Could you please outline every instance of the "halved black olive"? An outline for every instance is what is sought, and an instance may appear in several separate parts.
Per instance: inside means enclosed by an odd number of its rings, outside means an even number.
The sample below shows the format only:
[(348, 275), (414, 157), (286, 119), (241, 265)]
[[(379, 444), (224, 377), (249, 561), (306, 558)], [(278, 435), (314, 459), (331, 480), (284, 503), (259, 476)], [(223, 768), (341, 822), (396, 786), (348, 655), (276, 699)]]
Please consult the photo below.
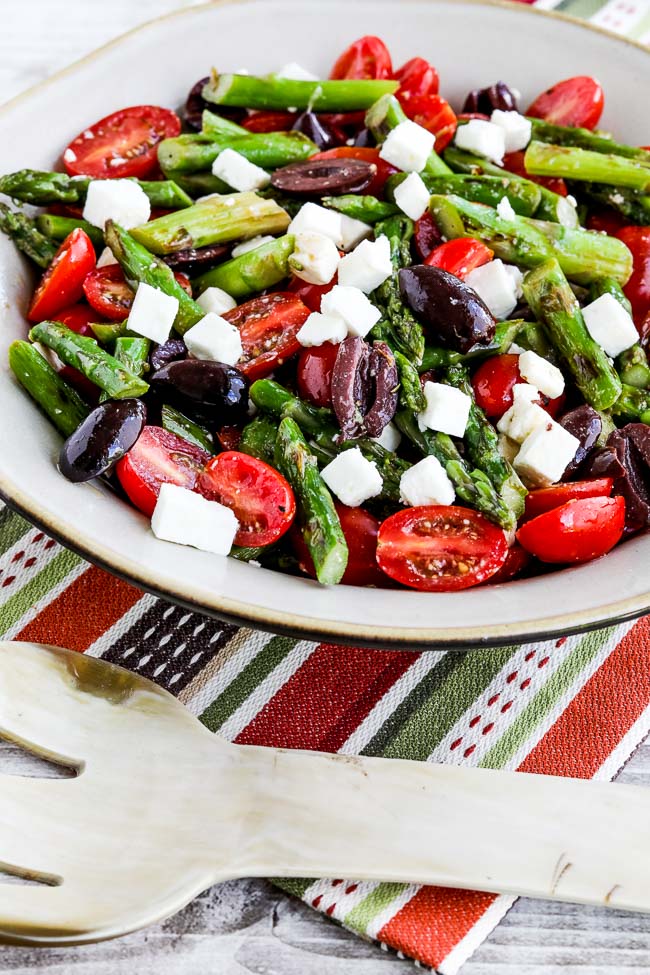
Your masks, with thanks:
[(475, 291), (457, 277), (439, 268), (426, 265), (417, 265), (399, 270), (399, 282), (401, 295), (413, 312), (430, 332), (430, 337), (455, 351), (466, 353), (475, 343), (487, 344), (494, 338), (496, 323), (490, 311)]
[(150, 354), (150, 363), (152, 370), (157, 371), (173, 361), (185, 358), (189, 354), (183, 338), (171, 338), (165, 342), (155, 346)]
[(138, 439), (146, 422), (146, 408), (140, 400), (131, 398), (120, 400), (108, 400), (94, 409), (62, 446), (59, 458), (59, 470), (69, 481), (84, 482), (97, 477), (107, 471), (128, 452)]
[(164, 256), (163, 259), (168, 266), (174, 270), (183, 272), (191, 277), (211, 268), (226, 258), (230, 252), (230, 246), (214, 244), (199, 248), (186, 248)]
[(222, 425), (234, 424), (246, 417), (248, 409), (248, 399), (249, 381), (237, 368), (212, 360), (188, 359), (173, 361), (153, 374), (150, 381), (154, 387), (160, 388), (172, 394), (174, 398), (194, 415), (198, 413)]
[(385, 342), (377, 341), (371, 346), (361, 338), (349, 336), (340, 343), (331, 378), (332, 405), (341, 429), (341, 440), (354, 439), (364, 436), (378, 437), (396, 413), (399, 386), (397, 369), (394, 354)]
[(303, 162), (293, 163), (276, 170), (271, 177), (271, 183), (274, 188), (293, 195), (309, 196), (336, 195), (359, 192), (368, 186), (376, 174), (376, 166), (372, 163), (350, 158), (351, 159), (332, 159), (308, 160)]
[(566, 468), (563, 479), (569, 479), (587, 458), (596, 445), (602, 431), (602, 419), (599, 413), (586, 403), (564, 414), (559, 421), (560, 425), (579, 440), (580, 444), (573, 460)]

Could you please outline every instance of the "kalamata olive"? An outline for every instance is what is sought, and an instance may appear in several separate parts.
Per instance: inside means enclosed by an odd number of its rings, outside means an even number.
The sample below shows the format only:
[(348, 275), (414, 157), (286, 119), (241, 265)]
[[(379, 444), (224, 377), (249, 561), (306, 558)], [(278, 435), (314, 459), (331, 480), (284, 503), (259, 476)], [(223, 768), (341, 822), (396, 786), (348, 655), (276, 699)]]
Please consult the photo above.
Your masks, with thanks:
[(587, 478), (610, 477), (614, 479), (613, 494), (624, 497), (626, 504), (625, 527), (627, 535), (650, 526), (650, 429), (645, 424), (633, 423), (611, 433), (606, 447), (592, 451), (580, 470), (580, 477)]
[(200, 413), (223, 425), (231, 425), (247, 416), (249, 381), (237, 368), (212, 360), (188, 359), (170, 363), (153, 374), (150, 381), (153, 385), (166, 390), (184, 403), (189, 404), (191, 410), (192, 404), (196, 404)]
[(399, 270), (399, 281), (401, 295), (413, 312), (430, 332), (430, 337), (455, 351), (466, 353), (476, 343), (487, 344), (493, 339), (496, 325), (495, 319), (477, 293), (455, 276), (437, 267), (425, 265), (417, 265)]
[(187, 348), (182, 338), (171, 338), (165, 342), (154, 346), (150, 354), (150, 364), (153, 371), (158, 371), (170, 362), (187, 357)]
[(371, 346), (361, 338), (349, 336), (340, 343), (332, 373), (331, 386), (333, 408), (341, 429), (341, 440), (355, 439), (363, 436), (378, 437), (395, 414), (398, 394), (398, 375), (394, 355), (386, 343), (378, 341)]
[[(209, 75), (198, 81), (190, 90), (183, 111), (183, 117), (188, 127), (196, 131), (200, 131), (202, 127), (202, 113), (206, 110), (215, 111), (215, 106), (211, 103), (207, 102), (202, 96), (203, 89), (210, 80)], [(219, 106), (217, 110), (219, 115), (226, 117), (234, 121), (238, 121), (245, 117), (247, 111), (240, 109), (235, 109)]]
[(62, 446), (59, 458), (59, 470), (69, 481), (84, 482), (97, 477), (107, 471), (128, 452), (137, 440), (146, 422), (146, 408), (140, 400), (130, 398), (121, 400), (109, 400), (96, 407)]
[(336, 195), (359, 192), (367, 187), (376, 174), (376, 164), (352, 158), (342, 159), (319, 159), (293, 163), (276, 170), (271, 177), (271, 183), (274, 188), (294, 195), (318, 197), (324, 195)]
[(517, 99), (514, 93), (504, 82), (499, 81), (495, 84), (482, 89), (474, 89), (467, 95), (462, 109), (462, 113), (477, 113), (489, 115), (496, 109), (507, 111), (517, 111)]
[(359, 147), (376, 147), (376, 141), (370, 130), (366, 127), (363, 127), (357, 134), (354, 141), (354, 146)]
[(394, 416), (397, 408), (399, 383), (398, 372), (394, 354), (386, 343), (379, 341), (374, 341), (370, 356), (369, 369), (371, 380), (374, 386), (374, 401), (365, 416), (364, 423), (368, 436), (377, 438)]
[(230, 247), (226, 245), (219, 245), (215, 244), (199, 248), (187, 248), (164, 256), (163, 259), (168, 266), (174, 270), (193, 276), (211, 268), (224, 260), (230, 254)]
[(574, 460), (566, 468), (563, 479), (569, 479), (586, 459), (595, 446), (602, 431), (602, 418), (598, 412), (588, 405), (584, 404), (564, 414), (559, 421), (563, 427), (580, 441)]
[(292, 127), (293, 131), (301, 132), (314, 142), (318, 147), (322, 151), (330, 149), (340, 144), (340, 139), (334, 129), (321, 117), (310, 111), (306, 111), (298, 115)]

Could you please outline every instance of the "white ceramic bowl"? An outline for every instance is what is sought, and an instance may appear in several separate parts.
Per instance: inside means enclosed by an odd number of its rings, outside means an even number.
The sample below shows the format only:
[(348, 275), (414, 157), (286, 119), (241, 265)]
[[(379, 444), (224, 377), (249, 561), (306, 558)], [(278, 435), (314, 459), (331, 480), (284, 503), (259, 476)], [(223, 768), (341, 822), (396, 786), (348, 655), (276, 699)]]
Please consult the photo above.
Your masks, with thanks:
[[(194, 7), (148, 24), (115, 41), (0, 109), (0, 172), (27, 167), (51, 168), (65, 143), (88, 124), (121, 106), (142, 103), (180, 104), (190, 86), (213, 65), (228, 71), (246, 65), (253, 72), (266, 73), (293, 59), (325, 74), (337, 54), (353, 39), (371, 31), (385, 38), (397, 64), (417, 54), (429, 58), (439, 69), (444, 93), (457, 105), (469, 89), (503, 79), (523, 91), (523, 103), (554, 81), (579, 73), (598, 75), (606, 91), (607, 105), (603, 123), (625, 141), (650, 144), (650, 121), (638, 109), (640, 92), (650, 90), (650, 54), (640, 46), (570, 20), (513, 5), (453, 0), (383, 2), (379, 0), (336, 0), (314, 3), (285, 0), (251, 0)], [(388, 647), (464, 647), (549, 637), (631, 617), (650, 609), (650, 536), (637, 537), (600, 561), (538, 578), (449, 595), (349, 587), (323, 588), (311, 581), (292, 577), (155, 540), (144, 517), (96, 485), (72, 485), (55, 470), (60, 438), (14, 381), (7, 366), (7, 348), (12, 340), (26, 335), (25, 310), (33, 283), (32, 272), (4, 236), (0, 241), (0, 302), (3, 312), (0, 333), (0, 492), (24, 515), (82, 555), (146, 589), (206, 613), (258, 627), (314, 638)]]

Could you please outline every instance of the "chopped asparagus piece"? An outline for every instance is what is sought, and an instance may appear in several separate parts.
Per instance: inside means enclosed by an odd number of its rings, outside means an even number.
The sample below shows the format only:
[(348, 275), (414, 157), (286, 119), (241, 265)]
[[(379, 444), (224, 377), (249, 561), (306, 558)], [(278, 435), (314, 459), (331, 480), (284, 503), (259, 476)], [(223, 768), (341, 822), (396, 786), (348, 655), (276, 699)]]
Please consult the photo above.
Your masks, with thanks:
[(40, 353), (36, 347), (25, 341), (14, 341), (9, 348), (9, 365), (17, 379), (59, 431), (65, 439), (72, 434), (89, 414), (90, 409), (73, 387), (68, 384), (52, 367)]
[(192, 444), (201, 448), (209, 453), (215, 453), (214, 440), (211, 433), (205, 428), (168, 404), (164, 404), (161, 409), (162, 426), (166, 430), (173, 433)]
[(57, 243), (52, 241), (39, 230), (34, 221), (22, 213), (14, 211), (4, 204), (0, 202), (0, 231), (10, 237), (14, 242), (17, 248), (23, 252), (41, 268), (47, 268), (51, 262), (57, 250)]
[(286, 235), (221, 264), (195, 279), (193, 283), (197, 293), (200, 294), (211, 286), (218, 287), (225, 291), (238, 301), (245, 299), (276, 285), (289, 275), (288, 259), (293, 252), (295, 244), (294, 235)]
[(287, 110), (291, 108), (327, 112), (343, 112), (367, 109), (383, 95), (394, 92), (399, 86), (398, 81), (359, 80), (300, 81), (273, 75), (263, 78), (249, 75), (219, 74), (215, 72), (203, 91), (203, 96), (206, 101), (216, 104), (254, 109), (268, 109)]

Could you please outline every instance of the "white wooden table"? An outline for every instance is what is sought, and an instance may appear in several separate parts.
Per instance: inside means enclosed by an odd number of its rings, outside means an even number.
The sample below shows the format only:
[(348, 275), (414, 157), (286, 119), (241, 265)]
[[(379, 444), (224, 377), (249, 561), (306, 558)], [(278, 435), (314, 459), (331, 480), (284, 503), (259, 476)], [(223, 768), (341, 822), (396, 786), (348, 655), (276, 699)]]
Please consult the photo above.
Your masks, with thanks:
[[(152, 929), (112, 942), (81, 948), (40, 950), (0, 948), (0, 973), (23, 975), (43, 968), (54, 975), (219, 975), (405, 975), (411, 964), (360, 940), (300, 903), (287, 897), (265, 881), (231, 882), (210, 890), (174, 918)], [(521, 900), (463, 969), (463, 975), (557, 975), (570, 969), (584, 975), (614, 975), (633, 968), (636, 975), (650, 975), (650, 917)], [(4, 0), (0, 47), (0, 102), (44, 79), (64, 65), (138, 23), (183, 5), (182, 0), (26, 0), (10, 3)], [(650, 785), (650, 744), (646, 744), (634, 756), (620, 776), (621, 781)], [(0, 745), (0, 770), (26, 770), (25, 760), (13, 749)]]

